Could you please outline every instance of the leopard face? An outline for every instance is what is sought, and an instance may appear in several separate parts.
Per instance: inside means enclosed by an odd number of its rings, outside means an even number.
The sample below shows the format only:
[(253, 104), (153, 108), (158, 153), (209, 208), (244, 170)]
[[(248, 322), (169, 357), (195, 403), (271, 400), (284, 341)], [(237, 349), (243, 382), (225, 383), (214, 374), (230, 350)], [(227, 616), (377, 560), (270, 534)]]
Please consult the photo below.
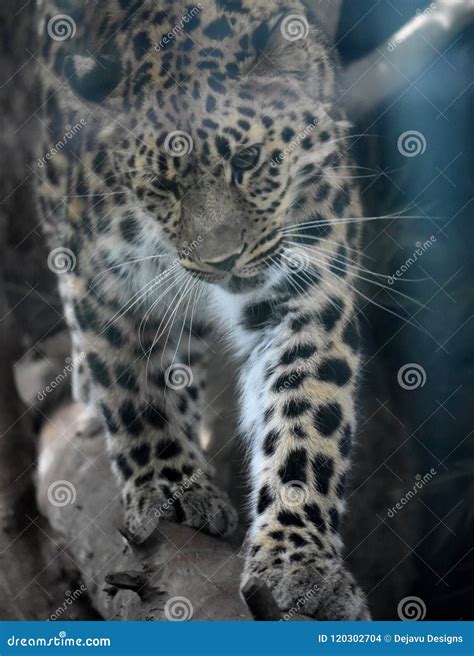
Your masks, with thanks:
[[(296, 98), (300, 111), (289, 110), (289, 104), (282, 102), (274, 87), (269, 87), (270, 95), (256, 91), (258, 80), (248, 80), (233, 91), (234, 98), (227, 97), (222, 108), (209, 116), (203, 115), (197, 126), (185, 115), (163, 128), (151, 121), (146, 124), (141, 138), (120, 156), (114, 167), (125, 179), (131, 203), (136, 203), (173, 245), (184, 267), (197, 275), (224, 281), (229, 271), (243, 278), (253, 278), (271, 264), (273, 256), (277, 257), (282, 245), (281, 229), (289, 220), (292, 206), (304, 181), (304, 174), (299, 174), (302, 164), (310, 164), (313, 144), (312, 133), (317, 130), (318, 120), (307, 98)], [(239, 98), (252, 92), (252, 102), (237, 109)], [(198, 106), (190, 109), (189, 114), (198, 114)], [(197, 244), (198, 248), (188, 249), (188, 244)], [(173, 148), (178, 148), (179, 155), (173, 156)], [(286, 97), (297, 95), (287, 91)], [(129, 174), (127, 168), (136, 169)], [(274, 105), (284, 105), (280, 110)]]
[[(284, 249), (282, 227), (311, 218), (311, 199), (305, 211), (300, 211), (315, 165), (330, 153), (327, 143), (337, 134), (338, 116), (325, 106), (325, 94), (330, 95), (333, 75), (326, 52), (309, 39), (294, 42), (286, 38), (281, 24), (288, 12), (281, 2), (270, 8), (249, 9), (250, 3), (229, 3), (223, 12), (222, 3), (200, 2), (201, 12), (192, 15), (184, 34), (169, 40), (161, 12), (151, 12), (149, 3), (145, 2), (115, 49), (114, 70), (121, 69), (121, 78), (105, 104), (114, 118), (101, 145), (108, 164), (103, 166), (104, 182), (143, 222), (144, 232), (161, 240), (192, 275), (220, 285), (233, 292), (245, 291), (263, 283)], [(69, 74), (73, 87), (87, 97), (99, 73), (81, 57), (73, 56)], [(166, 26), (179, 21), (179, 15), (170, 3), (166, 3)]]

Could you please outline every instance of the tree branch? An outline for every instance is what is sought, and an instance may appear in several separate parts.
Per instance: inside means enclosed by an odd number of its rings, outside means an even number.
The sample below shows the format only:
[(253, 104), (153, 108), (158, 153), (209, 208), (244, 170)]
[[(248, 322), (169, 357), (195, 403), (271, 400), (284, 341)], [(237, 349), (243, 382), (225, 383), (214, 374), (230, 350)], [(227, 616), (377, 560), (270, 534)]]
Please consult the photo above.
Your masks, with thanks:
[(92, 437), (83, 430), (81, 438), (77, 436), (75, 427), (81, 423), (81, 406), (73, 405), (62, 409), (44, 429), (41, 439), (38, 472), (38, 504), (52, 527), (53, 534), (76, 564), (94, 607), (105, 620), (167, 620), (175, 614), (187, 619), (222, 621), (226, 620), (275, 619), (280, 614), (270, 592), (254, 581), (244, 592), (250, 612), (240, 597), (239, 586), (243, 562), (240, 550), (231, 547), (228, 543), (181, 525), (165, 522), (141, 545), (134, 544), (125, 533), (118, 530), (122, 523), (122, 510), (115, 481), (111, 472), (109, 458), (104, 452), (104, 436)]

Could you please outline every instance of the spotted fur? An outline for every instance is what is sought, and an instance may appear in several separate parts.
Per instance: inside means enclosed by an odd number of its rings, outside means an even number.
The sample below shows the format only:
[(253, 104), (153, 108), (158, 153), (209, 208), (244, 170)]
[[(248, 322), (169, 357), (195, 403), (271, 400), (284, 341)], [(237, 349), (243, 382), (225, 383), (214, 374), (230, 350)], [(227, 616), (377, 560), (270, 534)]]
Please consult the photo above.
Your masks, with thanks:
[[(355, 427), (354, 393), (359, 369), (358, 334), (352, 290), (359, 237), (357, 223), (343, 219), (361, 215), (357, 192), (351, 180), (345, 120), (335, 102), (335, 71), (322, 35), (308, 16), (308, 35), (296, 41), (283, 36), (285, 20), (292, 15), (307, 16), (299, 1), (205, 0), (194, 6), (170, 0), (109, 0), (105, 8), (71, 0), (47, 0), (42, 7), (42, 39), (45, 152), (82, 118), (85, 126), (41, 168), (41, 208), (51, 247), (70, 249), (76, 266), (59, 280), (76, 352), (85, 352), (85, 366), (76, 372), (75, 395), (98, 407), (107, 425), (109, 452), (122, 489), (126, 526), (139, 540), (147, 536), (161, 516), (224, 536), (236, 527), (236, 515), (226, 495), (214, 486), (212, 469), (199, 448), (200, 401), (205, 380), (205, 351), (212, 332), (221, 331), (232, 345), (240, 364), (241, 424), (251, 455), (251, 517), (244, 579), (255, 575), (268, 583), (282, 609), (292, 608), (304, 596), (304, 612), (321, 619), (359, 619), (369, 617), (364, 596), (345, 567), (338, 525), (344, 509), (344, 488)], [(47, 30), (58, 13), (67, 13), (76, 23), (75, 37), (55, 42)], [(169, 385), (169, 374), (177, 364), (189, 366), (194, 380), (181, 390)], [(184, 133), (186, 154), (170, 152), (170, 138), (178, 131)]]

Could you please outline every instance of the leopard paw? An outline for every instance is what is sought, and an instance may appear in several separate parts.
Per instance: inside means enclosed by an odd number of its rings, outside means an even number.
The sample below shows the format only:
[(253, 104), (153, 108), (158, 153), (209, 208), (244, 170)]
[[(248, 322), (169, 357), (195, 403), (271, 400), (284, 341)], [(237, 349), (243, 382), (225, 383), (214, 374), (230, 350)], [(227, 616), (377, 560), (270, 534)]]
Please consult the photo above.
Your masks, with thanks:
[(296, 614), (308, 615), (320, 621), (359, 621), (371, 619), (364, 593), (356, 583), (353, 577), (340, 560), (335, 558), (322, 558), (319, 553), (299, 551), (297, 562), (290, 560), (295, 555), (281, 553), (275, 554), (267, 554), (258, 548), (256, 554), (254, 546), (248, 559), (243, 579), (243, 586), (251, 578), (256, 578), (266, 583), (283, 613), (283, 619), (290, 619)]
[(180, 482), (171, 484), (166, 480), (157, 478), (151, 483), (139, 488), (131, 486), (124, 489), (125, 520), (124, 525), (127, 532), (138, 543), (143, 542), (155, 529), (161, 519), (180, 523), (220, 537), (227, 537), (237, 528), (238, 517), (227, 495), (213, 484), (210, 480), (203, 476), (203, 480), (194, 480), (194, 477), (184, 479)]

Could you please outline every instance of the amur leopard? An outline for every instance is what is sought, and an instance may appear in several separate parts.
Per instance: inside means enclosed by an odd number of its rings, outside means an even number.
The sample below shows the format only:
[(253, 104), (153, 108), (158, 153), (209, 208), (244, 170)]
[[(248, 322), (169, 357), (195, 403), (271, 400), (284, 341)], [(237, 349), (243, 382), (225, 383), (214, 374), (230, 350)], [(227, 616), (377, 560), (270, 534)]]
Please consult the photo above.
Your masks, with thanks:
[(147, 538), (161, 516), (223, 537), (235, 530), (238, 518), (226, 495), (214, 484), (212, 463), (207, 462), (199, 444), (202, 393), (205, 385), (206, 351), (213, 334), (223, 335), (234, 353), (240, 374), (241, 429), (251, 458), (250, 528), (247, 536), (244, 582), (254, 576), (268, 585), (281, 609), (289, 609), (305, 596), (304, 612), (318, 619), (368, 619), (369, 613), (364, 595), (345, 566), (339, 523), (344, 507), (344, 490), (356, 421), (355, 393), (359, 366), (358, 330), (353, 290), (359, 242), (360, 201), (351, 174), (346, 121), (338, 105), (334, 61), (323, 36), (299, 0), (202, 0), (194, 5), (173, 0), (109, 0), (105, 3), (67, 0), (44, 0), (40, 5), (42, 87), (45, 131), (37, 166), (40, 209), (51, 250), (70, 262), (60, 270), (59, 285), (79, 365), (75, 367), (74, 396), (96, 407), (106, 424), (110, 457), (121, 487), (126, 529), (138, 542)]

